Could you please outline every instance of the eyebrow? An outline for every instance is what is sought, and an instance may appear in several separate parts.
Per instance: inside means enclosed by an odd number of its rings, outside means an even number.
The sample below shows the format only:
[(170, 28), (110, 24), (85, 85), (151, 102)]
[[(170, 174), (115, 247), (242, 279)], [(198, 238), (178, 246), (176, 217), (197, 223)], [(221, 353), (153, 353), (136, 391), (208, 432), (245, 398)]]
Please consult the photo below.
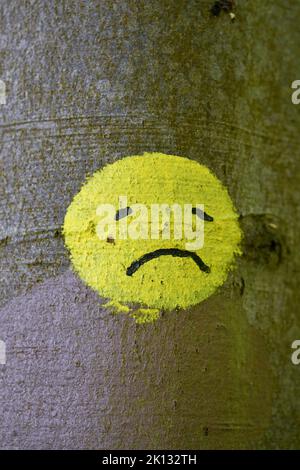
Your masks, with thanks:
[(205, 221), (211, 222), (215, 219), (213, 217), (209, 215), (205, 212), (198, 208), (194, 207), (192, 209), (192, 214), (196, 214), (199, 218)]
[(131, 208), (129, 207), (125, 207), (127, 208), (122, 208), (118, 210), (117, 211), (115, 215), (115, 220), (117, 220), (117, 221), (129, 215), (133, 212)]

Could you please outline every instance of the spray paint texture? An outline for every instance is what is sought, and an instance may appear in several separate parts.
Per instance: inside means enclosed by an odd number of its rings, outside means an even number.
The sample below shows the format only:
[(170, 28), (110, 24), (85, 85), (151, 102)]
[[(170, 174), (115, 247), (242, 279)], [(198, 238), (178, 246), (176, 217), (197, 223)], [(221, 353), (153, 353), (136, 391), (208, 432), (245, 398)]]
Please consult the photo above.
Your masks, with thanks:
[[(93, 175), (74, 198), (68, 209), (63, 228), (66, 244), (70, 251), (73, 265), (79, 276), (102, 296), (110, 299), (109, 306), (134, 304), (139, 306), (139, 310), (135, 310), (132, 315), (138, 322), (146, 322), (156, 320), (160, 309), (171, 310), (177, 308), (186, 308), (202, 301), (211, 295), (226, 279), (228, 272), (234, 265), (235, 255), (240, 254), (241, 232), (237, 221), (238, 217), (227, 191), (207, 167), (186, 158), (158, 153), (145, 153), (144, 155), (127, 157), (105, 167)], [(204, 219), (204, 243), (202, 248), (189, 254), (185, 247), (185, 238), (175, 239), (172, 226), (170, 239), (115, 239), (99, 240), (96, 229), (99, 219), (96, 208), (101, 204), (110, 204), (118, 208), (119, 196), (127, 196), (128, 206), (142, 204), (148, 207), (153, 204), (169, 204), (190, 205), (203, 204), (208, 215)], [(133, 221), (136, 215), (127, 210), (125, 215)], [(197, 212), (193, 211), (193, 217), (197, 218)], [(150, 308), (147, 315), (144, 307)]]

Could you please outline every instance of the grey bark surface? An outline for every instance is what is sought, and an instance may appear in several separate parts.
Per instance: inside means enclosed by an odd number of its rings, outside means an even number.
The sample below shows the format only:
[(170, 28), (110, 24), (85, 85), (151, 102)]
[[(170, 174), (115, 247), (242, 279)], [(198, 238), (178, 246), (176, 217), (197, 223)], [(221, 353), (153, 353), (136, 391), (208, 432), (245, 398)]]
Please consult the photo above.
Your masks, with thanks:
[[(235, 23), (224, 12), (217, 18), (210, 16), (211, 1), (41, 1), (0, 1), (0, 77), (7, 85), (7, 105), (0, 105), (0, 338), (7, 343), (7, 364), (0, 366), (0, 444), (1, 448), (133, 448), (299, 448), (300, 407), (297, 394), (300, 384), (300, 370), (290, 362), (291, 342), (300, 338), (299, 302), (300, 234), (299, 108), (292, 105), (290, 84), (299, 77), (300, 35), (299, 25), (300, 5), (293, 0), (237, 1)], [(214, 296), (189, 311), (169, 312), (153, 325), (138, 325), (124, 315), (115, 315), (103, 306), (103, 300), (70, 271), (70, 262), (60, 230), (67, 207), (89, 174), (124, 155), (140, 154), (146, 151), (158, 151), (190, 157), (208, 166), (226, 186), (238, 210), (244, 234), (243, 254), (236, 270)]]

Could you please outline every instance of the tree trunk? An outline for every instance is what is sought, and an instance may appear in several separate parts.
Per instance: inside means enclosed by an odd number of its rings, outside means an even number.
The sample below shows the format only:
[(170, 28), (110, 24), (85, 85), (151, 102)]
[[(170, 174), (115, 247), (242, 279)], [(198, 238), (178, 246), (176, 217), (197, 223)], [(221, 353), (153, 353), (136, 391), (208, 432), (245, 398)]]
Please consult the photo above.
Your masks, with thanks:
[[(6, 104), (0, 105), (1, 122), (0, 173), (0, 262), (1, 284), (0, 339), (6, 342), (6, 365), (0, 365), (1, 402), (0, 423), (0, 446), (4, 448), (187, 449), (218, 448), (296, 448), (300, 446), (299, 370), (290, 362), (291, 342), (300, 337), (300, 322), (298, 313), (300, 256), (298, 251), (300, 184), (298, 163), (300, 111), (291, 102), (290, 84), (299, 77), (300, 38), (299, 33), (300, 4), (292, 0), (236, 1), (234, 22), (225, 10), (215, 17), (210, 12), (214, 0), (37, 1), (1, 1), (0, 76), (6, 85)], [(103, 300), (69, 270), (70, 260), (60, 231), (66, 210), (88, 175), (123, 156), (141, 154), (146, 151), (157, 151), (188, 157), (206, 165), (224, 182), (237, 208), (244, 233), (243, 252), (237, 268), (215, 295), (188, 311), (170, 312), (151, 325), (139, 325), (124, 315), (115, 315), (103, 305)]]

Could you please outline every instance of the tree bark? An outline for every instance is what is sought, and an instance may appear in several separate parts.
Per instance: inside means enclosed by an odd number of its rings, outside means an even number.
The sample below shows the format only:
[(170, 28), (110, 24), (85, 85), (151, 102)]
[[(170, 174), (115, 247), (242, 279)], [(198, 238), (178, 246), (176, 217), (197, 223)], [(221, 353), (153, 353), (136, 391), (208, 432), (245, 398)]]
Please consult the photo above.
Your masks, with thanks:
[[(213, 448), (299, 448), (300, 405), (296, 394), (300, 384), (299, 370), (290, 362), (291, 342), (300, 337), (299, 302), (299, 277), (300, 257), (298, 248), (300, 187), (299, 140), (300, 111), (291, 102), (290, 84), (299, 77), (300, 37), (299, 25), (300, 5), (291, 0), (276, 0), (269, 2), (238, 0), (233, 22), (225, 11), (216, 17), (209, 12), (214, 2), (209, 0), (40, 1), (1, 1), (0, 75), (6, 86), (6, 104), (0, 106), (0, 217), (0, 262), (1, 284), (0, 339), (6, 342), (7, 356), (6, 365), (0, 365), (0, 386), (3, 393), (0, 416), (0, 448), (192, 449)], [(61, 228), (66, 209), (89, 174), (122, 156), (140, 154), (146, 151), (158, 151), (192, 158), (208, 166), (223, 182), (237, 207), (244, 233), (243, 254), (236, 270), (214, 296), (188, 311), (171, 312), (152, 325), (138, 325), (124, 315), (113, 315), (103, 304), (103, 300), (69, 270), (70, 260), (63, 242)]]

